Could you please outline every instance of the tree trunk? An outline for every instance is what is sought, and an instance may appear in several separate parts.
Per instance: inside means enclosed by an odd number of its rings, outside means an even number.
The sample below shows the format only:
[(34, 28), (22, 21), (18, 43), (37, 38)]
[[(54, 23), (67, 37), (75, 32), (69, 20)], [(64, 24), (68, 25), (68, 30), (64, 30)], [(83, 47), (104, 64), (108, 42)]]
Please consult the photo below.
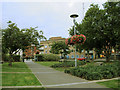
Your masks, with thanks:
[(110, 61), (111, 51), (112, 53), (112, 48), (110, 46), (106, 49), (105, 53), (106, 51), (105, 55), (106, 53), (106, 62), (109, 62)]
[(9, 64), (7, 65), (12, 66), (12, 63), (13, 57), (12, 53), (10, 53)]
[(88, 60), (90, 60), (89, 51), (88, 49), (87, 52)]
[(110, 60), (110, 55), (107, 54), (106, 57), (106, 62), (109, 62)]
[(114, 60), (116, 60), (116, 48), (114, 48)]
[(12, 67), (12, 62), (13, 61), (9, 60), (9, 64), (8, 65)]

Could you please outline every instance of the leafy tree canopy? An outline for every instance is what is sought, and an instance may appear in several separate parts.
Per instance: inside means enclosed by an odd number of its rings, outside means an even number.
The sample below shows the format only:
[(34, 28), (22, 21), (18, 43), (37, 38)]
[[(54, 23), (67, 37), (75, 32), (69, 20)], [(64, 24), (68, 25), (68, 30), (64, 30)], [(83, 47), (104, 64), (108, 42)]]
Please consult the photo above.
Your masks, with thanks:
[[(120, 7), (120, 2), (107, 2), (103, 4), (104, 9), (100, 9), (98, 5), (91, 4), (89, 9), (87, 11), (83, 20), (82, 19), (82, 23), (78, 24), (76, 21), (76, 27), (75, 27), (77, 31), (77, 34), (81, 34), (80, 33), (85, 35), (86, 37), (86, 41), (84, 45), (81, 45), (79, 46), (85, 49), (89, 49), (96, 48), (96, 49), (102, 51), (100, 50), (104, 50), (106, 57), (107, 61), (109, 61), (109, 58), (111, 54), (112, 48), (120, 46), (120, 29), (119, 31), (120, 27), (120, 11), (119, 13)], [(69, 31), (70, 35), (73, 35), (73, 26)]]
[(24, 29), (20, 30), (14, 22), (13, 24), (10, 20), (8, 23), (8, 27), (6, 29), (2, 29), (2, 50), (3, 54), (8, 53), (9, 53), (11, 57), (10, 61), (13, 61), (11, 60), (13, 55), (17, 53), (20, 49), (25, 50), (25, 49), (27, 46), (31, 46), (31, 44), (33, 44), (37, 46), (38, 45), (39, 47), (39, 41), (37, 40), (45, 39), (44, 35), (43, 37), (43, 31), (42, 33), (41, 29), (39, 33), (38, 30), (35, 29), (38, 27), (32, 28), (32, 27), (29, 29)]
[(57, 41), (59, 42), (55, 42), (51, 44), (51, 48), (50, 52), (54, 54), (63, 54), (65, 58), (65, 54), (66, 55), (70, 53), (69, 46), (68, 47), (65, 43), (65, 41)]

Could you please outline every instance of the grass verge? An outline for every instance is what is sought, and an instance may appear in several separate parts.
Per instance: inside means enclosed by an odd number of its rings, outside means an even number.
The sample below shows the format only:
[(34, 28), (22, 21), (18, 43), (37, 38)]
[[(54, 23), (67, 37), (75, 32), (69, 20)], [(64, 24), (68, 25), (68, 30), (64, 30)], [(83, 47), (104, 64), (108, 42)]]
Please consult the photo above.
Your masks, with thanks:
[(120, 90), (120, 80), (108, 80), (110, 81), (98, 82), (97, 81), (98, 84), (103, 85), (107, 87), (111, 88), (115, 90)]
[(13, 62), (12, 65), (12, 67), (8, 66), (8, 63), (6, 63), (2, 64), (2, 72), (31, 72), (31, 71), (24, 62)]
[[(42, 87), (43, 88), (13, 88), (13, 89), (14, 90), (46, 90), (46, 89)], [(12, 90), (12, 89), (4, 88), (1, 89), (4, 90)]]
[(60, 62), (56, 61), (48, 61), (46, 62), (35, 62), (37, 63), (45, 66), (49, 66), (50, 68), (50, 66)]
[[(49, 67), (53, 65), (58, 63), (62, 63), (63, 62), (53, 61), (47, 61), (45, 62), (35, 62), (37, 63), (45, 66), (49, 66)], [(52, 69), (56, 69), (56, 70), (64, 72), (65, 69), (74, 68), (72, 67), (60, 67), (58, 68), (54, 68)]]
[(22, 74), (14, 73), (15, 74), (11, 73), (7, 74), (9, 73), (3, 73), (2, 76), (2, 86), (26, 86), (37, 85), (41, 85), (35, 76), (31, 73), (25, 73), (23, 74), (21, 73)]
[[(8, 63), (4, 63), (2, 66), (2, 71), (5, 72), (10, 72), (8, 73), (2, 73), (2, 86), (27, 86), (36, 85), (34, 86), (38, 85), (42, 85), (41, 84), (34, 75), (33, 73), (21, 73), (24, 72), (31, 72), (31, 71), (27, 66), (25, 63), (21, 62), (14, 62), (12, 66), (13, 67), (8, 66)], [(16, 72), (22, 72), (20, 73), (15, 73)], [(12, 73), (13, 71), (14, 73)]]

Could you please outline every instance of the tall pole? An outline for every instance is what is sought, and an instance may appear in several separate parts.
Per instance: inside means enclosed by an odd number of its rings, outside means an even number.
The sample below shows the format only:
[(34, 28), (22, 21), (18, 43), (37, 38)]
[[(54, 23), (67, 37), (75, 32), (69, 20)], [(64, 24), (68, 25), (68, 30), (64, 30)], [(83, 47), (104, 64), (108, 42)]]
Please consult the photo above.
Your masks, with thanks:
[(83, 20), (84, 18), (84, 1), (83, 3)]
[[(75, 45), (75, 67), (77, 67), (77, 63), (76, 54), (76, 43)], [(75, 23), (75, 18), (73, 19), (74, 25), (74, 35), (76, 35)]]
[[(72, 18), (73, 18), (74, 28), (74, 35), (76, 35), (75, 24), (75, 18), (79, 17), (78, 16), (77, 14), (73, 14), (69, 16)], [(75, 67), (77, 67), (77, 63), (76, 54), (76, 44), (75, 46)]]

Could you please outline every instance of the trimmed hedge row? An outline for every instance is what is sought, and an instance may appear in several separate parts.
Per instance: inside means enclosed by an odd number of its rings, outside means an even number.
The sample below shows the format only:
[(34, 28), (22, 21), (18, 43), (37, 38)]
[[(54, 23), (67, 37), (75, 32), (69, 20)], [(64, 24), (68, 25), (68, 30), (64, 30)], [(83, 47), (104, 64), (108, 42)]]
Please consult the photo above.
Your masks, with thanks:
[(88, 66), (76, 68), (71, 69), (67, 69), (63, 72), (71, 74), (75, 76), (83, 78), (89, 80), (96, 80), (105, 79), (109, 79), (113, 78), (118, 77), (120, 76), (120, 68), (119, 64), (120, 62), (113, 62), (115, 63), (104, 64), (100, 66), (86, 65)]
[(54, 54), (40, 54), (36, 55), (38, 61), (59, 61), (60, 59), (60, 57), (58, 55)]
[[(66, 61), (64, 62), (55, 64), (50, 67), (56, 68), (59, 67), (74, 67), (75, 66), (75, 62), (73, 61)], [(78, 66), (83, 65), (87, 64), (86, 63), (86, 61), (78, 61), (77, 64)]]

